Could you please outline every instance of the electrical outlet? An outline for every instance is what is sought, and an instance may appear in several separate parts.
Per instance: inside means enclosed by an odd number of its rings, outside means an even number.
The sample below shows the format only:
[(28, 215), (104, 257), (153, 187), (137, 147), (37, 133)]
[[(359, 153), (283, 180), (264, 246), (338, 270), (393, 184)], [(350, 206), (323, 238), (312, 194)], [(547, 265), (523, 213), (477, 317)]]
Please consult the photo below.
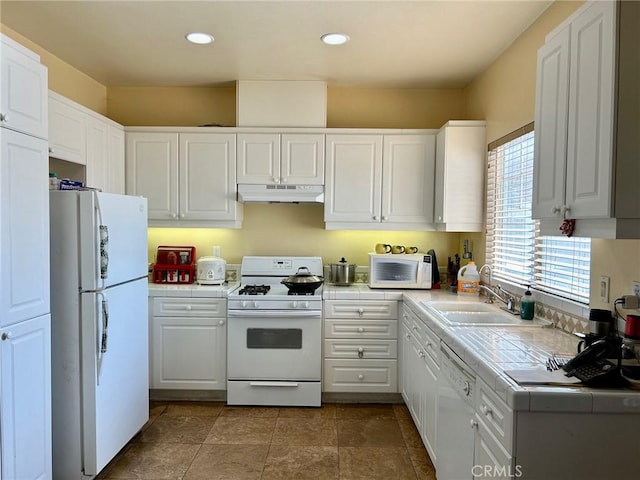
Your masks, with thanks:
[(638, 296), (640, 297), (640, 281), (633, 281), (632, 284), (632, 288), (631, 290), (633, 295)]
[(609, 301), (609, 291), (610, 277), (606, 276), (600, 276), (600, 300), (603, 302), (608, 303)]

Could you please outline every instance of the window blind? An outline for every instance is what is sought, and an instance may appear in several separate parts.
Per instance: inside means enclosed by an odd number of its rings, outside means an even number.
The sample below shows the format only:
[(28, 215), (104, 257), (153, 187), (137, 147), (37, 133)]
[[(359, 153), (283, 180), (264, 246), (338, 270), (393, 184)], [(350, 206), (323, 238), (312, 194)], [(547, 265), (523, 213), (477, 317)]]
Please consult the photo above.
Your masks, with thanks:
[(533, 123), (493, 143), (489, 146), (488, 163), (486, 260), (491, 265), (494, 278), (520, 285), (530, 285), (539, 291), (587, 304), (589, 300), (590, 239), (540, 236), (538, 222), (531, 219), (533, 175), (534, 139)]

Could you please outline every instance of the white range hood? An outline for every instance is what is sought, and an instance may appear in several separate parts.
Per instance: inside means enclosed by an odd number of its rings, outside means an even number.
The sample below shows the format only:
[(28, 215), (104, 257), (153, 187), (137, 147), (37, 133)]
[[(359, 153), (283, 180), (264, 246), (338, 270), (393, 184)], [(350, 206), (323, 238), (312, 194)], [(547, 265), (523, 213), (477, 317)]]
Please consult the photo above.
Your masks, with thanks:
[(320, 185), (266, 185), (238, 184), (238, 201), (245, 203), (324, 203), (324, 187)]

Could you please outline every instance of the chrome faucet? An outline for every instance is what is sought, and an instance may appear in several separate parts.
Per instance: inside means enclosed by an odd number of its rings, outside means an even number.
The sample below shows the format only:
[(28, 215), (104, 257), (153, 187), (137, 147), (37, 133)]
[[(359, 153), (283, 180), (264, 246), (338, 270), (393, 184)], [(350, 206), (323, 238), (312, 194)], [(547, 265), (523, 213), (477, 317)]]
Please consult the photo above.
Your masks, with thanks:
[[(488, 284), (488, 289), (492, 289), (492, 270), (489, 264), (485, 264), (480, 267), (479, 271), (480, 283), (479, 287), (485, 287), (482, 284), (483, 272), (487, 271), (488, 279), (487, 286)], [(493, 296), (486, 294), (486, 298), (485, 303), (493, 303)], [(479, 294), (483, 291), (485, 291), (484, 288), (479, 288)]]
[(499, 284), (495, 286), (497, 293), (493, 288), (483, 285), (479, 285), (478, 288), (479, 293), (481, 292), (485, 292), (488, 298), (486, 303), (493, 303), (492, 300), (494, 297), (505, 305), (504, 309), (509, 312), (513, 314), (519, 314), (519, 311), (515, 307), (515, 298), (500, 285)]

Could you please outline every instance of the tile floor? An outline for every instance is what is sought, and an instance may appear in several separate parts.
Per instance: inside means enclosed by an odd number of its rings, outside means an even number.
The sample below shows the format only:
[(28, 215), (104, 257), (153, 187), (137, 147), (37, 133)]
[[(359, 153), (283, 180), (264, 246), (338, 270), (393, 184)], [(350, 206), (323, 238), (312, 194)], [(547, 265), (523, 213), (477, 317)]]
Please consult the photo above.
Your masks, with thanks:
[(99, 475), (98, 479), (251, 480), (346, 480), (435, 479), (434, 468), (405, 406), (385, 404), (325, 404), (320, 408), (233, 407), (217, 402), (152, 402), (148, 423)]

